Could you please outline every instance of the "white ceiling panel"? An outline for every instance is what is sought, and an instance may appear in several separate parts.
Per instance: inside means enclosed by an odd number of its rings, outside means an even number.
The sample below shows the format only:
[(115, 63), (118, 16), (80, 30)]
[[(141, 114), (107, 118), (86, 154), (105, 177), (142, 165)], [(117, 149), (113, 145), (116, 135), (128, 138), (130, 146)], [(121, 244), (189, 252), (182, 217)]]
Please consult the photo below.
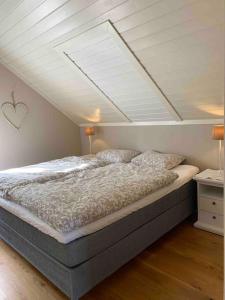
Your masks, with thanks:
[[(217, 119), (223, 116), (224, 96), (224, 0), (218, 0), (81, 0), (0, 0), (0, 61), (54, 105), (78, 124), (93, 122), (119, 123), (124, 122), (155, 122), (167, 121), (180, 116), (182, 120), (211, 119)], [(143, 79), (143, 69), (140, 73), (127, 57), (127, 53), (121, 57), (121, 48), (108, 38), (108, 33), (103, 37), (103, 31), (90, 31), (93, 27), (97, 28), (109, 19), (120, 38), (128, 47), (147, 72), (159, 90), (152, 88), (151, 84)], [(76, 40), (76, 47), (69, 53), (74, 59), (105, 92), (104, 96), (84, 78), (79, 75), (70, 65), (61, 60), (55, 50), (55, 46), (65, 44), (70, 40)], [(89, 39), (85, 38), (87, 32), (91, 33)], [(175, 114), (171, 113), (175, 108)]]
[[(25, 1), (21, 1), (21, 5), (20, 3), (17, 8), (12, 11), (9, 15), (0, 22), (0, 35), (2, 35), (7, 32), (14, 26), (24, 18), (28, 15), (34, 10), (40, 6), (45, 0), (23, 0)], [(1, 10), (1, 6), (0, 7)]]
[(1, 21), (7, 18), (8, 15), (15, 9), (16, 9), (23, 0), (9, 0), (5, 1), (1, 1), (0, 4), (0, 21)]
[[(112, 102), (121, 112), (121, 104), (123, 107), (122, 111), (129, 121), (137, 121), (142, 115), (146, 122), (156, 117), (162, 119), (165, 117), (169, 119), (181, 120), (175, 109), (171, 106), (169, 101), (163, 94), (149, 75), (135, 57), (116, 31), (110, 22), (107, 21), (68, 41), (55, 47), (58, 52), (83, 78), (87, 80), (92, 87), (94, 87), (105, 100)], [(137, 113), (136, 117), (134, 110), (131, 114), (129, 111), (129, 102), (126, 107), (123, 104), (123, 97), (119, 96), (124, 93), (128, 97), (134, 97), (135, 93), (141, 91), (147, 95), (147, 99), (148, 103), (147, 109), (148, 113)], [(160, 106), (160, 110), (155, 117), (153, 110), (155, 100)], [(137, 103), (139, 108), (142, 108), (142, 100), (137, 96), (132, 100)], [(109, 76), (113, 73), (113, 77)]]

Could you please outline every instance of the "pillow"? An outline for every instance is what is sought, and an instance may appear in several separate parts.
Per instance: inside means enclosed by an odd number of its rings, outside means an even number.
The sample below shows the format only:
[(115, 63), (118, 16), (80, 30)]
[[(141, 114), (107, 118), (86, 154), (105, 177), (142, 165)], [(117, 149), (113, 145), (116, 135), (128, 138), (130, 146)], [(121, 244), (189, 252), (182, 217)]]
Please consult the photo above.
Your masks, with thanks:
[(140, 154), (140, 151), (132, 150), (111, 149), (108, 149), (99, 152), (96, 154), (97, 158), (114, 163), (120, 163), (118, 162), (125, 163), (130, 162), (132, 158), (133, 158), (139, 154)]
[(168, 170), (173, 168), (180, 164), (185, 158), (186, 157), (176, 154), (172, 154), (162, 153), (150, 150), (139, 155), (131, 160), (131, 162), (138, 166), (143, 165), (160, 169), (165, 168), (163, 169), (168, 169)]

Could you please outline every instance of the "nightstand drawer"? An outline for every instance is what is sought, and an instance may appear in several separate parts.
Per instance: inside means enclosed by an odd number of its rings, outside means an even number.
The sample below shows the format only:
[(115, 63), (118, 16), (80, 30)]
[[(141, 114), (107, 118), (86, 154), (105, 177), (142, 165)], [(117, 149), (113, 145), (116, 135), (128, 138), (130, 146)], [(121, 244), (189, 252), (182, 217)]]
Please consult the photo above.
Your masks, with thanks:
[(224, 224), (224, 217), (221, 215), (215, 213), (215, 214), (200, 210), (199, 212), (198, 219), (200, 223), (207, 224), (216, 227), (223, 228)]
[(203, 210), (207, 211), (211, 213), (216, 213), (221, 215), (225, 214), (223, 212), (224, 203), (223, 201), (211, 199), (206, 197), (202, 197), (200, 196), (198, 203), (198, 208), (199, 210)]

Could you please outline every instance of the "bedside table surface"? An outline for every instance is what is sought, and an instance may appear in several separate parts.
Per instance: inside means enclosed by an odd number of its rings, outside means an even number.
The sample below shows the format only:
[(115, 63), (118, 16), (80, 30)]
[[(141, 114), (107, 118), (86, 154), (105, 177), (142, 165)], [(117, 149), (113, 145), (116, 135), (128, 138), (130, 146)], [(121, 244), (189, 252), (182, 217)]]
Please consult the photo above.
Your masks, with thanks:
[(193, 177), (194, 180), (207, 184), (212, 184), (214, 185), (223, 187), (224, 185), (224, 174), (223, 170), (221, 175), (219, 170), (206, 169)]

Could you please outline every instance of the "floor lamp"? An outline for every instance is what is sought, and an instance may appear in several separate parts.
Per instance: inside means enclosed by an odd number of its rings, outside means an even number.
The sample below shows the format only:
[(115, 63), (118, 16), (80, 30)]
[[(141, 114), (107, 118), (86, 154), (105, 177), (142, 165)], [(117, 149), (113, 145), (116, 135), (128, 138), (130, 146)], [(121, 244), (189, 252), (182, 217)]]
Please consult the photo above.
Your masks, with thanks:
[(88, 136), (89, 140), (89, 151), (91, 155), (92, 153), (92, 136), (95, 135), (95, 128), (93, 127), (86, 127), (85, 130), (85, 135)]
[(223, 170), (222, 165), (222, 140), (224, 140), (224, 125), (215, 125), (213, 128), (212, 134), (212, 138), (219, 141), (219, 171), (220, 169), (219, 173), (221, 177), (222, 175), (222, 168)]

